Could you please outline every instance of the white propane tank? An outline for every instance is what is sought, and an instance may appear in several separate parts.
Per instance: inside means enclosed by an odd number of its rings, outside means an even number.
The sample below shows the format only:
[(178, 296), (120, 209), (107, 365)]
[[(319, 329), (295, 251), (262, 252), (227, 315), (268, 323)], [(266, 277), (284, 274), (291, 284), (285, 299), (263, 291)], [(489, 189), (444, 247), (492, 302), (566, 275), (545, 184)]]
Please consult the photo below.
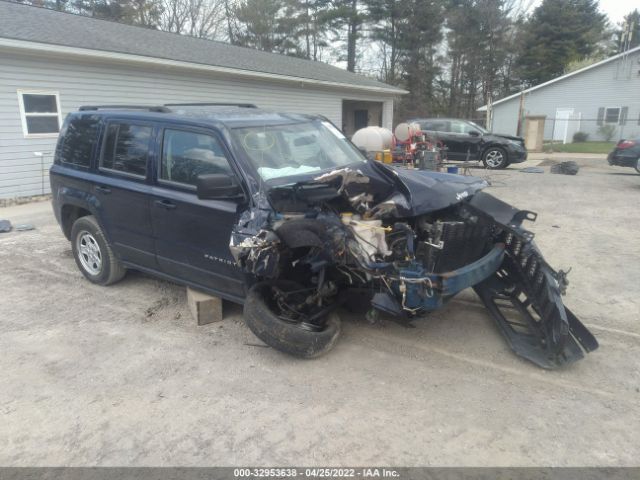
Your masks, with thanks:
[(388, 130), (381, 127), (371, 126), (359, 130), (354, 134), (351, 140), (357, 147), (365, 150), (368, 152), (376, 152), (391, 149), (393, 134)]
[(406, 142), (413, 137), (421, 134), (421, 129), (419, 124), (415, 123), (401, 123), (396, 126), (395, 131), (395, 135), (398, 141), (402, 142)]

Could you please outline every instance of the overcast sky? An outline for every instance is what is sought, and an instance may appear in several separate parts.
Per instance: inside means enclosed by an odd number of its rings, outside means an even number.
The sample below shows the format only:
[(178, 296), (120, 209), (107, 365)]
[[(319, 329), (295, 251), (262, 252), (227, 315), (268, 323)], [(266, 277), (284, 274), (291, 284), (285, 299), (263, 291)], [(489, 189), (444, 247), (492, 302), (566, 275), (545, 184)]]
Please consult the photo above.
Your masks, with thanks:
[[(635, 8), (640, 9), (640, 0), (600, 0), (600, 10), (608, 15), (609, 19), (614, 25), (621, 21), (626, 14), (630, 12)], [(540, 4), (542, 0), (536, 0), (532, 8)]]

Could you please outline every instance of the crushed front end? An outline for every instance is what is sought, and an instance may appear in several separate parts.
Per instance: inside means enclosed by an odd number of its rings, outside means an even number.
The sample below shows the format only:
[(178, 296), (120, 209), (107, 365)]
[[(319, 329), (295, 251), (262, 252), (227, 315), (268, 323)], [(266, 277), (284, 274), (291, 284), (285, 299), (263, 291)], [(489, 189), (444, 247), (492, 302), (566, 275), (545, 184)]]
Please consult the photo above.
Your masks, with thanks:
[(533, 242), (533, 234), (523, 227), (523, 220), (535, 221), (535, 213), (518, 210), (481, 191), (487, 185), (482, 180), (418, 172), (409, 173), (370, 164), (366, 170), (340, 169), (305, 181), (279, 187), (256, 195), (254, 208), (247, 210), (233, 232), (230, 247), (240, 266), (258, 282), (270, 284), (271, 306), (282, 320), (313, 331), (321, 329), (330, 312), (342, 305), (361, 311), (382, 311), (405, 323), (439, 308), (460, 291), (472, 287), (485, 305), (513, 350), (518, 354), (545, 368), (554, 368), (576, 361), (597, 347), (597, 342), (584, 326), (563, 304), (560, 296), (566, 286), (566, 274), (555, 271), (548, 265)]

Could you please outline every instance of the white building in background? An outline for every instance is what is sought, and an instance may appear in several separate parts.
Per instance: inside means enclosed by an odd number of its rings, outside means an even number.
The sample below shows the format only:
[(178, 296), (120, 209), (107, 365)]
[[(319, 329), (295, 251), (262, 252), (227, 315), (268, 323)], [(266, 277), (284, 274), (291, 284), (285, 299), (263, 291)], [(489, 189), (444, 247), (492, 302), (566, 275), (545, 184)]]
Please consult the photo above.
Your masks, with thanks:
[[(615, 130), (614, 139), (640, 136), (640, 46), (621, 54), (616, 55), (594, 64), (515, 94), (493, 102), (489, 129), (495, 132), (515, 135), (517, 131), (519, 112), (525, 116), (546, 116), (544, 135), (545, 140), (571, 142), (574, 133), (579, 131), (589, 134), (589, 140), (602, 140), (601, 127), (608, 125)], [(478, 110), (486, 112), (486, 105)]]
[(299, 113), (324, 115), (349, 134), (369, 124), (392, 128), (394, 99), (405, 91), (327, 64), (234, 46), (225, 43), (199, 39), (29, 6), (0, 0), (0, 199), (49, 193), (48, 172), (59, 128), (66, 114), (82, 105), (125, 104), (161, 105), (165, 103), (204, 102), (252, 103), (262, 108)]

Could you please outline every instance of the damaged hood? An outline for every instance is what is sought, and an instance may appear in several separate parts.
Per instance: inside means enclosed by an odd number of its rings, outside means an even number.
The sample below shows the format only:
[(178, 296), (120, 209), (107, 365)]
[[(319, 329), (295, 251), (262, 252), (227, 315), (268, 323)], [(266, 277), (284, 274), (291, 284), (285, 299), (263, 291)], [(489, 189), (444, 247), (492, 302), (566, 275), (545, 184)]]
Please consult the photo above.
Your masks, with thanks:
[(357, 212), (370, 211), (373, 217), (378, 218), (390, 216), (400, 218), (411, 217), (443, 209), (469, 198), (478, 191), (489, 185), (485, 180), (475, 177), (398, 168), (371, 161), (360, 164), (335, 170), (315, 176), (308, 175), (294, 183), (272, 188), (269, 192), (269, 197), (276, 211), (289, 211), (281, 199), (291, 197), (290, 192), (294, 192), (293, 197), (303, 195), (306, 205), (316, 205), (333, 197), (341, 196), (349, 201)]
[(380, 165), (392, 172), (403, 189), (408, 201), (406, 216), (412, 216), (419, 215), (442, 209), (460, 202), (488, 186), (487, 182), (481, 178), (427, 171), (402, 169)]

